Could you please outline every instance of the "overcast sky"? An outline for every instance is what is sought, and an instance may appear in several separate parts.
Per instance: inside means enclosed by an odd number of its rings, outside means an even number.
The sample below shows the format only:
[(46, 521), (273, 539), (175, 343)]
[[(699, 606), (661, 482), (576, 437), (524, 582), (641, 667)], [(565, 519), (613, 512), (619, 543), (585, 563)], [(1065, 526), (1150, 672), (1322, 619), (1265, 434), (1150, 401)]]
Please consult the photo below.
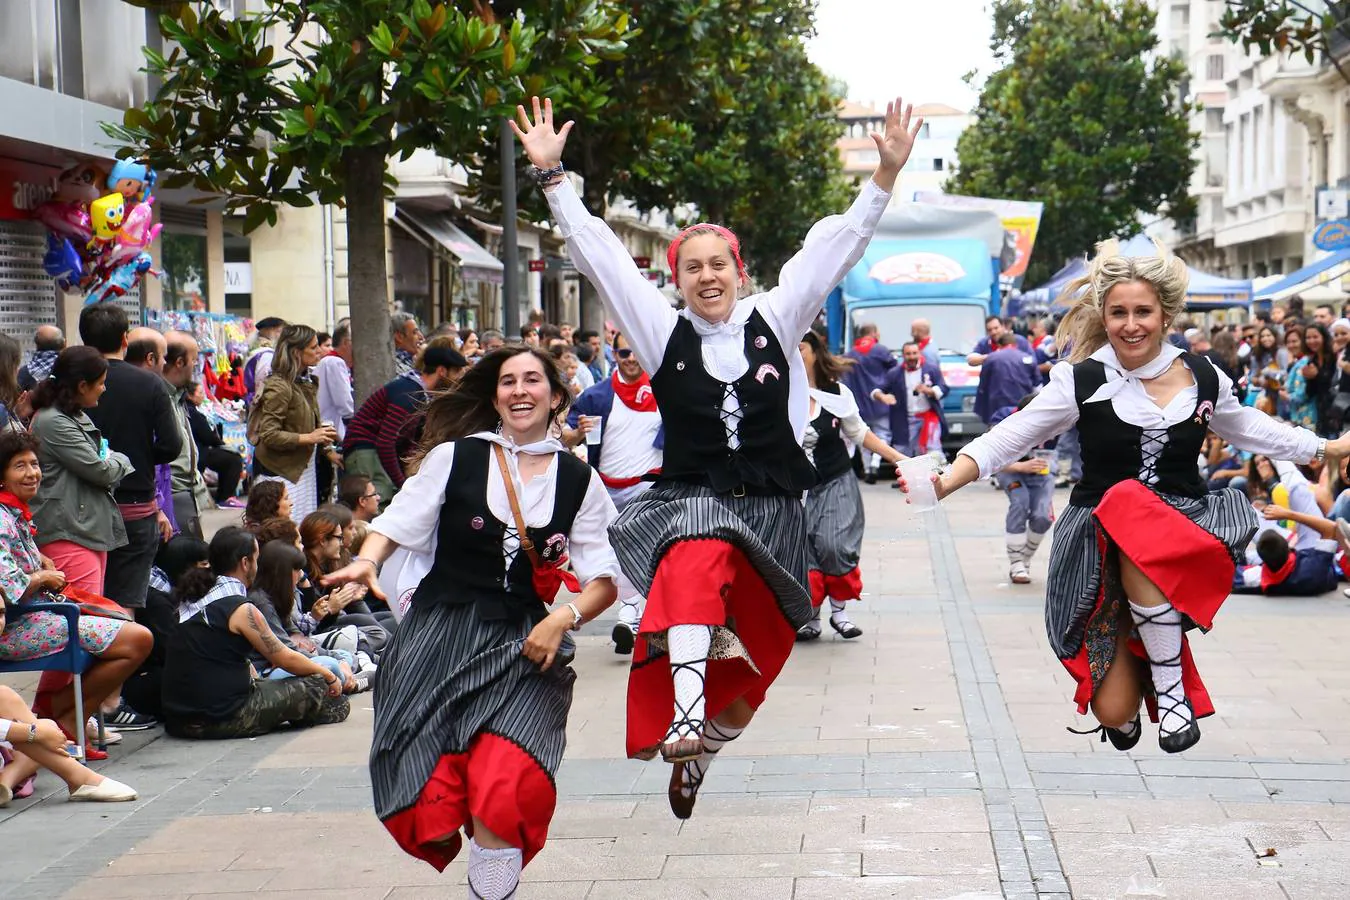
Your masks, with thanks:
[(827, 74), (848, 82), (848, 99), (883, 107), (888, 98), (899, 94), (916, 102), (942, 102), (961, 109), (973, 109), (979, 93), (962, 82), (962, 75), (974, 68), (987, 75), (994, 67), (987, 47), (990, 29), (987, 0), (818, 0), (817, 37), (808, 44), (811, 57)]

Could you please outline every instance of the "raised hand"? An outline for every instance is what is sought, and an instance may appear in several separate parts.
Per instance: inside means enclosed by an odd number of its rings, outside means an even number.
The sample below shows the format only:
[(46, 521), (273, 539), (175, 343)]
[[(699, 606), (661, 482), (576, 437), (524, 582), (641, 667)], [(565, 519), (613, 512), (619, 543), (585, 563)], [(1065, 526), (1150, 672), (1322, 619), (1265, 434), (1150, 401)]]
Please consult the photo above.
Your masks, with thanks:
[(884, 134), (873, 132), (869, 134), (877, 146), (880, 159), (878, 170), (892, 174), (900, 172), (909, 157), (915, 140), (924, 121), (921, 117), (912, 120), (912, 106), (904, 103), (898, 96), (894, 101), (887, 103)]
[(551, 99), (544, 99), (542, 106), (539, 97), (531, 97), (533, 113), (533, 122), (522, 105), (517, 105), (517, 119), (509, 122), (512, 129), (518, 137), (527, 156), (533, 165), (541, 169), (550, 169), (559, 165), (567, 137), (574, 123), (570, 121), (564, 124), (561, 129), (555, 131)]

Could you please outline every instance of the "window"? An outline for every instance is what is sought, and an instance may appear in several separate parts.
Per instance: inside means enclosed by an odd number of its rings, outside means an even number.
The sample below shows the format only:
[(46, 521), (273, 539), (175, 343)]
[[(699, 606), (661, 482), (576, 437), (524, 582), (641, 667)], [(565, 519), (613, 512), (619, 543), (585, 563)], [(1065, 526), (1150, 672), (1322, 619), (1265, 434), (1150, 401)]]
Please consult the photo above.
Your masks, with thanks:
[(939, 172), (944, 171), (944, 161), (940, 158), (936, 158), (932, 160), (932, 165), (933, 171)]
[(1221, 54), (1212, 54), (1207, 57), (1206, 76), (1210, 81), (1221, 81), (1224, 77), (1224, 56)]

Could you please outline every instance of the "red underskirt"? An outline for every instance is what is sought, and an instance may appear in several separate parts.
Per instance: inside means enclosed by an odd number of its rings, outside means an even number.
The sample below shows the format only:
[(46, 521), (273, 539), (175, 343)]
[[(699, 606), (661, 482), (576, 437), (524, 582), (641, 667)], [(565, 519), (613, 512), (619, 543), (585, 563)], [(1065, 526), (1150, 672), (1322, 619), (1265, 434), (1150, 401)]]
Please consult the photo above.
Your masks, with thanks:
[[(1092, 616), (1100, 614), (1104, 600), (1108, 551), (1112, 545), (1140, 569), (1176, 609), (1207, 631), (1211, 626), (1215, 615), (1230, 593), (1235, 565), (1224, 544), (1138, 481), (1125, 481), (1109, 489), (1096, 509), (1098, 549), (1101, 554), (1102, 584)], [(1214, 714), (1214, 706), (1196, 667), (1187, 637), (1183, 635), (1181, 666), (1184, 688), (1198, 718)], [(1080, 715), (1087, 711), (1092, 697), (1093, 687), (1086, 641), (1075, 657), (1061, 661), (1077, 682), (1075, 697)], [(1142, 644), (1136, 639), (1129, 640), (1129, 648), (1137, 657), (1148, 661)], [(1156, 705), (1151, 695), (1146, 699), (1151, 720), (1157, 721)]]
[(480, 734), (474, 739), (466, 753), (443, 755), (414, 805), (385, 819), (383, 823), (403, 850), (442, 871), (458, 854), (462, 846), (461, 829), (471, 837), (474, 817), (481, 821), (490, 831), (513, 846), (521, 848), (526, 865), (544, 845), (556, 802), (556, 791), (547, 774), (532, 757), (514, 743), (492, 734)]
[(843, 575), (833, 576), (812, 568), (809, 573), (812, 604), (818, 609), (827, 597), (838, 601), (855, 600), (860, 599), (862, 590), (862, 581), (859, 568), (855, 567)]
[(674, 706), (673, 684), (667, 654), (651, 650), (644, 635), (658, 634), (677, 624), (723, 625), (734, 630), (758, 669), (758, 673), (743, 659), (709, 660), (706, 673), (706, 715), (713, 718), (742, 696), (754, 709), (762, 704), (767, 691), (786, 662), (794, 644), (795, 630), (783, 615), (771, 590), (743, 553), (729, 542), (713, 539), (694, 539), (673, 544), (659, 563), (648, 597), (635, 647), (628, 689), (626, 746), (629, 757), (639, 757), (663, 741), (671, 724)]

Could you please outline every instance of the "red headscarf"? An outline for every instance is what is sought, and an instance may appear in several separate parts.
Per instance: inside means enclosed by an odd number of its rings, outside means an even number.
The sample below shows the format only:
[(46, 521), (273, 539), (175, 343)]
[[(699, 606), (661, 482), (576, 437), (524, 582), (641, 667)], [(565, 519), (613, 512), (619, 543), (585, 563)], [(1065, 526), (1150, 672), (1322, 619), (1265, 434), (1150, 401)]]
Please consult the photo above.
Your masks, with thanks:
[(667, 253), (667, 260), (672, 276), (676, 275), (678, 252), (682, 244), (691, 233), (697, 231), (711, 231), (728, 243), (737, 267), (738, 274), (743, 280), (746, 276), (745, 268), (741, 258), (739, 240), (735, 234), (725, 227), (708, 223), (697, 223), (686, 228), (672, 241)]

